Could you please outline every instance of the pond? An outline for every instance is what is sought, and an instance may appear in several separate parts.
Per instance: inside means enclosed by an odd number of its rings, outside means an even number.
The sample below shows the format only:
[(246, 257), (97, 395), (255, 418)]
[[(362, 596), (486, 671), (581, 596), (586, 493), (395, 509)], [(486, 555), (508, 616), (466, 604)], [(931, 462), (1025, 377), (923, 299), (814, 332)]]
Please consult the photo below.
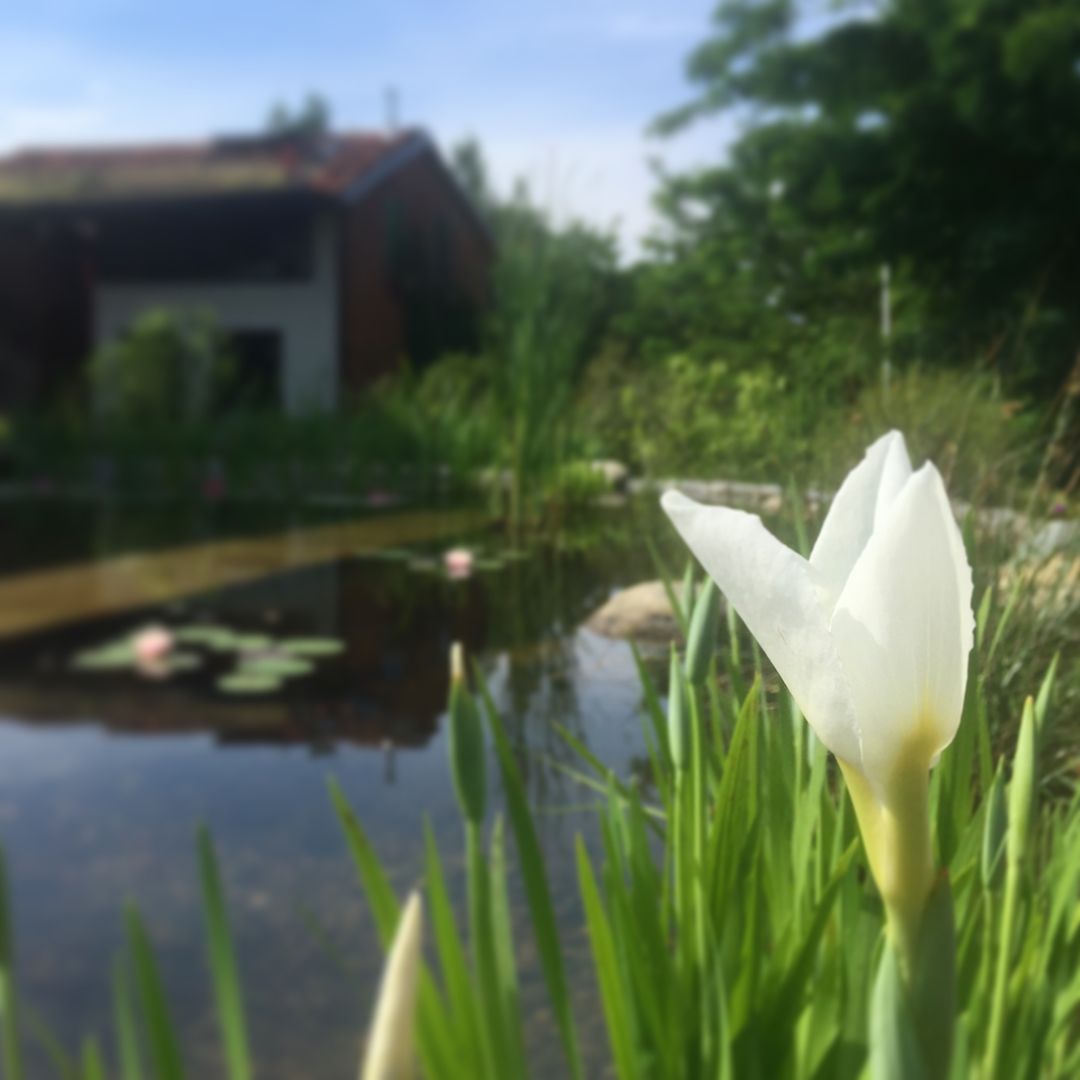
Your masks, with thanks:
[[(193, 838), (198, 822), (210, 825), (222, 862), (260, 1077), (346, 1077), (353, 1070), (381, 961), (372, 925), (327, 796), (327, 777), (337, 778), (402, 892), (419, 879), (423, 823), (430, 819), (454, 884), (459, 881), (462, 837), (447, 766), (445, 731), (449, 644), (459, 639), (479, 662), (522, 761), (532, 805), (538, 812), (573, 971), (587, 966), (571, 853), (574, 833), (591, 830), (588, 795), (559, 767), (571, 758), (556, 725), (569, 727), (604, 761), (625, 772), (641, 757), (641, 694), (630, 646), (592, 634), (582, 622), (615, 588), (656, 574), (644, 536), (667, 536), (652, 503), (607, 512), (561, 542), (505, 553), (505, 538), (460, 515), (397, 515), (272, 533), (255, 541), (136, 557), (102, 550), (100, 522), (62, 533), (53, 549), (5, 537), (13, 566), (98, 555), (96, 562), (0, 579), (0, 604), (14, 621), (0, 645), (0, 830), (9, 863), (21, 984), (27, 999), (69, 1047), (88, 1031), (110, 1030), (110, 967), (122, 947), (122, 906), (131, 898), (145, 916), (161, 963), (191, 1076), (219, 1074), (218, 1041), (205, 961)], [(237, 635), (265, 656), (283, 642), (337, 642), (274, 692), (226, 692), (235, 649), (215, 647), (214, 628)], [(150, 622), (172, 627), (199, 664), (164, 679), (81, 661)], [(557, 1048), (525, 934), (519, 936), (525, 999), (536, 1003), (529, 1029), (539, 1076), (561, 1074)], [(437, 557), (449, 544), (462, 541), (484, 554), (470, 579), (451, 582)], [(40, 509), (24, 516), (22, 536), (58, 537), (41, 519), (71, 513)], [(135, 522), (116, 533), (153, 548), (154, 528)], [(57, 616), (32, 626), (24, 612), (43, 608)], [(586, 1038), (601, 1052), (600, 1020)], [(577, 990), (585, 1007), (591, 988), (583, 978)]]

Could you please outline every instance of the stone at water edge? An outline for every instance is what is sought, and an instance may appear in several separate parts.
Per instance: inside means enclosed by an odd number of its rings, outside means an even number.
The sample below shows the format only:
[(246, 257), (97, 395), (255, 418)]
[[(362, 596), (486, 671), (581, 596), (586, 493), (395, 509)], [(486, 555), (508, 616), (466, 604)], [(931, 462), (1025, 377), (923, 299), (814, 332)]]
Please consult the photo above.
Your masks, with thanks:
[(1058, 552), (1046, 558), (1015, 560), (1001, 568), (998, 574), (998, 582), (1002, 595), (1010, 595), (1018, 579), (1022, 582), (1021, 591), (1036, 609), (1042, 609), (1044, 613), (1062, 613), (1074, 607), (1080, 599), (1080, 555), (1070, 555), (1064, 552)]
[(617, 592), (586, 620), (584, 625), (594, 632), (611, 638), (662, 643), (677, 640), (682, 636), (662, 582), (657, 580), (640, 583)]

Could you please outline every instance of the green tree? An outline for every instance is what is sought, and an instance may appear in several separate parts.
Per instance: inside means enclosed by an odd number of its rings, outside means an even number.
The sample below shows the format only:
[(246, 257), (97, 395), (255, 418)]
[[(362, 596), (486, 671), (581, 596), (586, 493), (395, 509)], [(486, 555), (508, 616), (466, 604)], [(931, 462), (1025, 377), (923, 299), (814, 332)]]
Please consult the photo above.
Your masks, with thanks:
[(480, 143), (472, 136), (462, 139), (451, 147), (448, 156), (448, 163), (452, 173), (477, 210), (486, 215), (494, 200), (490, 185), (487, 165)]
[(739, 337), (772, 326), (765, 345), (786, 351), (801, 326), (864, 312), (872, 317), (878, 264), (890, 262), (920, 329), (908, 342), (914, 351), (967, 360), (983, 355), (1020, 384), (1047, 392), (1059, 386), (1080, 347), (1080, 311), (1074, 300), (1080, 281), (1080, 202), (1075, 197), (1075, 178), (1080, 172), (1080, 7), (1072, 0), (896, 0), (874, 6), (847, 4), (817, 33), (796, 0), (726, 0), (715, 9), (712, 34), (690, 57), (687, 71), (697, 93), (689, 103), (661, 119), (659, 129), (670, 133), (716, 112), (734, 112), (747, 122), (726, 163), (666, 182), (660, 198), (674, 237), (666, 246), (667, 270), (646, 282), (664, 303), (677, 294), (683, 307), (701, 302), (704, 287), (719, 301), (709, 313), (696, 311), (684, 324), (707, 323), (713, 336)]
[(169, 424), (209, 414), (234, 369), (226, 335), (208, 313), (178, 313), (165, 309), (150, 309), (139, 316), (124, 336), (98, 346), (87, 367), (95, 407), (108, 420), (140, 424)]
[(539, 515), (575, 438), (573, 400), (585, 365), (604, 339), (619, 298), (620, 276), (613, 237), (578, 221), (558, 223), (531, 199), (527, 183), (518, 179), (509, 198), (500, 197), (492, 185), (482, 148), (475, 139), (465, 139), (450, 151), (451, 170), (490, 226), (496, 254), (491, 277), (491, 301), (481, 337), (487, 390), (499, 432), (500, 462), (508, 474), (508, 517), (515, 530), (527, 517)]
[(285, 102), (277, 101), (271, 107), (267, 116), (266, 127), (269, 134), (284, 136), (315, 137), (326, 134), (330, 130), (331, 122), (331, 112), (329, 104), (323, 96), (311, 91), (295, 110)]

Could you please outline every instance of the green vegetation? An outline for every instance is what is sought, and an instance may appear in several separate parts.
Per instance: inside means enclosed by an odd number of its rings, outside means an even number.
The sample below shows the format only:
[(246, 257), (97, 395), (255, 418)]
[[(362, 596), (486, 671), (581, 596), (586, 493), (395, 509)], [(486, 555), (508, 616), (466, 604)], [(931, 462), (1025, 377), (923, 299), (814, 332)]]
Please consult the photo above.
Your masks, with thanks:
[(331, 110), (328, 102), (321, 94), (309, 91), (302, 103), (294, 108), (284, 101), (276, 101), (269, 110), (266, 122), (266, 130), (270, 135), (282, 136), (318, 137), (327, 134), (331, 125)]
[[(590, 376), (588, 401), (606, 446), (652, 471), (758, 475), (783, 482), (792, 462), (825, 461), (809, 473), (822, 481), (849, 428), (888, 423), (934, 430), (938, 444), (960, 430), (1011, 461), (1022, 476), (1055, 488), (1076, 488), (1079, 324), (1072, 298), (1080, 272), (1076, 205), (1069, 192), (1079, 156), (1080, 85), (1074, 69), (1080, 22), (1074, 5), (1060, 1), (981, 0), (961, 5), (900, 0), (873, 7), (841, 5), (827, 17), (796, 0), (724, 0), (715, 9), (710, 37), (688, 59), (693, 99), (657, 121), (657, 132), (670, 134), (718, 113), (738, 119), (741, 129), (724, 162), (664, 178), (657, 201), (667, 227), (645, 260), (628, 272), (625, 297)], [(1030, 434), (1055, 428), (1059, 434), (1045, 459)], [(881, 327), (882, 271), (889, 269), (888, 338)]]
[(164, 423), (170, 425), (209, 414), (230, 377), (231, 365), (226, 337), (209, 314), (182, 319), (164, 310), (152, 310), (141, 316), (123, 338), (99, 348), (88, 364), (89, 392), (101, 422), (107, 426), (117, 424), (142, 430)]
[(552, 491), (561, 467), (573, 457), (574, 423), (573, 407), (574, 391), (597, 318), (597, 289), (614, 268), (610, 246), (583, 230), (553, 231), (524, 203), (504, 211), (499, 235), (500, 251), (494, 274), (495, 297), (486, 350), (491, 374), (491, 400), (497, 422), (499, 462), (505, 465), (509, 477), (508, 516), (515, 529), (529, 512), (537, 512), (536, 495)]
[(985, 364), (1017, 387), (1053, 394), (1075, 362), (1080, 326), (1071, 298), (1080, 269), (1077, 208), (1068, 180), (1080, 161), (1080, 87), (1075, 74), (1080, 15), (1068, 0), (978, 0), (960, 5), (897, 0), (871, 8), (847, 4), (828, 19), (795, 0), (725, 0), (716, 7), (710, 36), (690, 56), (686, 70), (695, 90), (690, 102), (659, 120), (658, 129), (669, 132), (722, 111), (749, 118), (725, 164), (672, 178), (660, 196), (677, 235), (650, 285), (665, 299), (680, 291), (686, 321), (669, 329), (706, 349), (731, 339), (791, 363), (801, 342), (824, 347), (832, 328), (843, 328), (852, 345), (873, 326), (879, 265), (893, 266), (897, 317), (894, 348), (900, 363), (920, 357), (938, 364)]

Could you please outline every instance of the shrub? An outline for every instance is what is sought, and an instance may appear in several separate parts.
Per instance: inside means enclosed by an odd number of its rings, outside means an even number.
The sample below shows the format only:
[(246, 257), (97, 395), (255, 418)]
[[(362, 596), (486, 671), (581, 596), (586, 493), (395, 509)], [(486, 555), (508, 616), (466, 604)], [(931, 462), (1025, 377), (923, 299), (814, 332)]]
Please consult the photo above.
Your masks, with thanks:
[(840, 474), (843, 462), (850, 462), (862, 446), (882, 432), (893, 428), (905, 431), (915, 460), (930, 458), (938, 464), (951, 490), (958, 495), (984, 503), (1005, 500), (1018, 482), (1033, 479), (1043, 441), (1040, 414), (1020, 401), (1002, 399), (991, 377), (977, 373), (914, 367), (894, 376), (887, 388), (877, 382), (866, 387), (844, 413), (824, 416), (818, 426), (814, 441), (819, 473), (829, 478)]
[(174, 422), (206, 414), (232, 371), (226, 337), (211, 316), (203, 314), (184, 316), (161, 308), (143, 313), (123, 338), (101, 345), (90, 360), (88, 371), (95, 407), (110, 419), (134, 422)]

